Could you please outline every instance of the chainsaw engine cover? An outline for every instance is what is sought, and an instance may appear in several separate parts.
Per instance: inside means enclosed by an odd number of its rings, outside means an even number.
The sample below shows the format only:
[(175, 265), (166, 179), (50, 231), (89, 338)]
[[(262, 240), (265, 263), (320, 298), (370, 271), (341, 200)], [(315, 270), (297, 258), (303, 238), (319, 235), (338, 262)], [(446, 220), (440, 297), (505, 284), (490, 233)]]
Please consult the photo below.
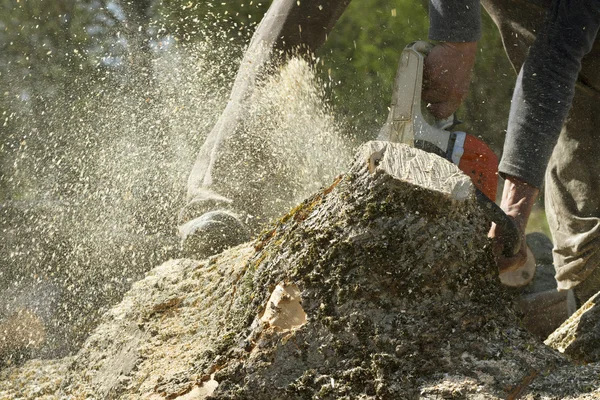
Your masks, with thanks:
[[(498, 179), (497, 169), (498, 167), (498, 157), (483, 141), (471, 135), (464, 134), (458, 137), (455, 143), (452, 161), (459, 166), (462, 171), (470, 177), (477, 188), (493, 201), (496, 199)], [(459, 139), (461, 136), (465, 139), (462, 143)], [(462, 153), (460, 157), (455, 157), (454, 155)]]

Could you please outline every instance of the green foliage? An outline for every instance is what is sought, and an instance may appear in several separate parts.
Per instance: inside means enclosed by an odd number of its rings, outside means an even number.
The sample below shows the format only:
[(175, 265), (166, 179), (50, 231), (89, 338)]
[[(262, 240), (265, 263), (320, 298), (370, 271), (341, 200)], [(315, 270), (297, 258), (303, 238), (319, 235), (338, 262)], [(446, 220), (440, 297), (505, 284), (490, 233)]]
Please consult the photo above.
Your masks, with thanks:
[(469, 94), (459, 113), (465, 124), (459, 128), (480, 137), (495, 150), (496, 154), (500, 155), (502, 150), (513, 88), (516, 79), (516, 75), (505, 53), (498, 29), (486, 13), (482, 11), (483, 36), (479, 43), (479, 52), (476, 63)]
[(236, 39), (243, 42), (248, 40), (255, 28), (270, 5), (270, 1), (243, 0), (229, 1), (218, 0), (196, 1), (162, 0), (157, 6), (156, 14), (161, 16), (158, 20), (167, 31), (181, 40), (191, 41), (204, 39), (204, 36), (212, 33), (219, 34), (225, 31), (230, 39)]
[[(393, 82), (400, 53), (408, 43), (418, 40), (427, 40), (428, 20), (426, 4), (412, 0), (374, 0), (352, 2), (334, 29), (319, 55), (322, 59), (320, 66), (323, 79), (331, 83), (334, 104), (339, 112), (347, 118), (348, 124), (365, 140), (374, 137), (387, 116)], [(503, 141), (503, 131), (507, 118), (514, 75), (502, 48), (498, 31), (488, 16), (484, 14), (483, 23), (484, 31), (470, 93), (459, 115), (465, 123), (459, 128), (481, 136), (499, 152)]]
[(428, 22), (426, 11), (419, 2), (403, 0), (374, 0), (369, 2), (361, 1), (351, 2), (348, 8), (335, 27), (319, 55), (324, 58), (322, 73), (325, 79), (332, 83), (334, 100), (337, 110), (350, 119), (352, 126), (366, 138), (373, 135), (383, 123), (387, 115), (393, 81), (400, 53), (406, 44), (414, 40), (426, 39)]

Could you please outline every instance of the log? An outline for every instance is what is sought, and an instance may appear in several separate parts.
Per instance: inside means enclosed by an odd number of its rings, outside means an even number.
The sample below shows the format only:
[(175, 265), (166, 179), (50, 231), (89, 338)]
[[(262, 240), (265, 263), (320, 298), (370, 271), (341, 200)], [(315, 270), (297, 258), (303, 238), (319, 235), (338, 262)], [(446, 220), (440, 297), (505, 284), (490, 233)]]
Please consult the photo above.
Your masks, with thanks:
[[(104, 316), (101, 324), (67, 366), (53, 369), (64, 373), (53, 388), (46, 386), (45, 391), (58, 397), (91, 398), (211, 399), (413, 399), (465, 398), (480, 399), (553, 398), (585, 399), (598, 394), (600, 365), (574, 366), (557, 351), (542, 344), (522, 328), (511, 297), (500, 285), (487, 236), (488, 220), (474, 197), (472, 182), (453, 165), (438, 157), (400, 144), (372, 142), (362, 145), (349, 172), (299, 205), (252, 241), (205, 260), (173, 260), (151, 271), (128, 292), (123, 301)], [(23, 379), (34, 360), (3, 375), (24, 384), (19, 393), (25, 398), (34, 390)], [(11, 395), (7, 380), (0, 375), (0, 397)]]
[(549, 346), (556, 349), (567, 356), (576, 363), (585, 363), (600, 362), (600, 292), (589, 300), (546, 339), (545, 343)]

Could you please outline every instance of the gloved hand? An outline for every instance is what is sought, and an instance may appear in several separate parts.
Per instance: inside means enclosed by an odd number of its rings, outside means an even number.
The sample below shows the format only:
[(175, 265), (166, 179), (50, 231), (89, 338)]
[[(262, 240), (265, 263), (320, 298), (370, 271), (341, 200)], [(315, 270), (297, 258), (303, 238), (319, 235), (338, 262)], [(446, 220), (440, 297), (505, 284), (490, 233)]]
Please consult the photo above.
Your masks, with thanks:
[(527, 260), (527, 246), (525, 238), (525, 231), (532, 209), (534, 203), (539, 193), (539, 189), (526, 183), (515, 177), (507, 176), (504, 185), (502, 199), (500, 207), (504, 210), (506, 214), (514, 220), (520, 233), (521, 246), (519, 252), (511, 257), (507, 257), (502, 254), (503, 247), (503, 233), (498, 225), (493, 224), (489, 232), (488, 236), (494, 240), (494, 254), (496, 255), (498, 268), (500, 273), (516, 270), (524, 265)]
[(427, 103), (429, 112), (437, 119), (445, 119), (452, 115), (458, 108), (468, 93), (469, 86), (477, 49), (477, 42), (458, 43), (454, 42), (442, 42), (434, 46), (424, 61), (424, 74), (422, 98)]

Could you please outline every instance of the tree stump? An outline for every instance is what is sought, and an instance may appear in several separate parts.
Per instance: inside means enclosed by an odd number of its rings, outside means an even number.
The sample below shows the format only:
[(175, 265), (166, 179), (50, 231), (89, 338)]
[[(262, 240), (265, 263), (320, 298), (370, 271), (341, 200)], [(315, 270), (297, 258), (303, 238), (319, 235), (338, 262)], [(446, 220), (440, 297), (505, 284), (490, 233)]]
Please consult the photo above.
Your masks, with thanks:
[(598, 364), (574, 367), (558, 353), (542, 344), (521, 328), (510, 297), (500, 285), (487, 236), (489, 222), (474, 198), (472, 182), (453, 165), (439, 157), (399, 144), (371, 141), (360, 148), (350, 171), (291, 211), (251, 243), (236, 247), (206, 261), (175, 260), (153, 270), (126, 295), (122, 303), (105, 315), (104, 320), (69, 366), (57, 394), (78, 397), (176, 399), (408, 399), (471, 398), (475, 399), (550, 398), (586, 398), (588, 392), (598, 395)]

